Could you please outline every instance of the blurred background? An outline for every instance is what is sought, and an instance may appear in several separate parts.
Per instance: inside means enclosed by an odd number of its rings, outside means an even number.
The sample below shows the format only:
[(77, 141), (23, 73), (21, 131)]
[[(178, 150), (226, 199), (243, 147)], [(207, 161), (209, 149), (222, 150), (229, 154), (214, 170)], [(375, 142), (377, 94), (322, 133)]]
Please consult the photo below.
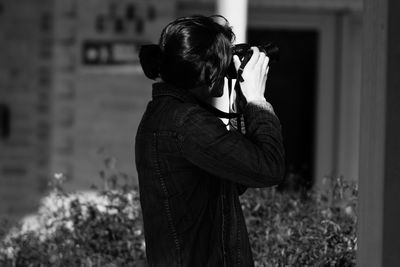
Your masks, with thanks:
[[(138, 123), (151, 96), (151, 82), (143, 74), (138, 61), (138, 50), (142, 44), (157, 43), (163, 26), (178, 17), (195, 14), (211, 15), (218, 13), (218, 0), (212, 0), (6, 0), (0, 0), (0, 215), (9, 217), (18, 216), (35, 211), (41, 196), (45, 194), (50, 180), (54, 173), (64, 173), (68, 180), (67, 187), (71, 190), (89, 190), (92, 184), (99, 184), (99, 172), (104, 166), (104, 160), (112, 158), (117, 169), (129, 175), (132, 183), (136, 183), (136, 170), (134, 162), (134, 140)], [(274, 41), (281, 48), (281, 60), (270, 68), (266, 97), (273, 105), (281, 121), (287, 155), (287, 177), (309, 187), (318, 185), (325, 176), (341, 176), (350, 180), (358, 180), (360, 116), (362, 21), (363, 0), (248, 0), (246, 34), (248, 43), (255, 45)]]

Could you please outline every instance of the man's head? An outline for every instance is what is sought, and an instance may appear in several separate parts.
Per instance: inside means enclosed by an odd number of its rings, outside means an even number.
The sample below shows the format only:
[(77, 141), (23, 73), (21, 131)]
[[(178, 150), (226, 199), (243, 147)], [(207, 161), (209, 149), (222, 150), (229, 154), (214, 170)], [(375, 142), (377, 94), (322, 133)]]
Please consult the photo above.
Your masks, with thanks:
[(160, 53), (158, 61), (158, 67), (159, 75), (163, 81), (174, 85), (184, 89), (190, 89), (205, 86), (211, 89), (219, 87), (223, 84), (223, 80), (232, 58), (232, 43), (234, 39), (234, 35), (225, 18), (221, 16), (191, 16), (178, 19), (170, 23), (163, 30), (159, 42)]

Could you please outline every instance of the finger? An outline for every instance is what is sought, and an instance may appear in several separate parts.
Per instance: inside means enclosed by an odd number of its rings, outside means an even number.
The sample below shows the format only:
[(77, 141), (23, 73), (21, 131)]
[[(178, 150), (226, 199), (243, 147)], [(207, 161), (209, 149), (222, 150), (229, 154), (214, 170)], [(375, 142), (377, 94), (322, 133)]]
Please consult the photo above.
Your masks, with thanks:
[(263, 89), (262, 94), (265, 98), (266, 85), (267, 77), (267, 75), (265, 75), (262, 80), (262, 84), (261, 85)]
[(262, 84), (265, 89), (266, 82), (268, 77), (269, 68), (268, 66), (263, 76), (262, 77)]
[(240, 66), (241, 62), (238, 56), (236, 55), (234, 55), (233, 58), (234, 65), (236, 70), (238, 70)]
[(266, 54), (264, 52), (260, 52), (260, 54), (258, 60), (256, 64), (257, 65), (261, 68), (262, 68), (264, 62), (266, 57)]
[(264, 59), (263, 65), (262, 68), (262, 72), (267, 72), (269, 68), (269, 58), (267, 55)]
[(250, 67), (248, 68), (253, 68), (257, 62), (260, 54), (260, 52), (258, 48), (259, 47), (251, 47), (251, 50), (253, 50), (253, 53), (249, 61), (246, 66)]
[(263, 79), (267, 80), (268, 76), (269, 68), (268, 66), (267, 69), (265, 73), (264, 74)]
[(266, 56), (267, 55), (263, 52), (260, 52), (260, 55), (255, 67), (259, 71), (261, 75), (264, 75), (265, 71), (265, 69), (263, 67)]

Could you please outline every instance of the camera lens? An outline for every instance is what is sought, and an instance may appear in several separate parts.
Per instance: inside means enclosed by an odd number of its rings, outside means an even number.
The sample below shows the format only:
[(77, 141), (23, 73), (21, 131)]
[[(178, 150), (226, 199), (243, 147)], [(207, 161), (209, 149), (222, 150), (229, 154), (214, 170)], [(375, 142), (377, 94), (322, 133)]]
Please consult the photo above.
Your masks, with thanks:
[[(236, 55), (240, 58), (242, 62), (241, 67), (243, 69), (251, 57), (252, 53), (251, 47), (248, 43), (244, 43), (242, 44), (238, 44), (232, 47), (232, 55)], [(270, 58), (270, 62), (273, 63), (279, 61), (279, 49), (277, 45), (273, 43), (268, 43), (266, 44), (257, 46), (261, 52), (263, 52)], [(227, 74), (226, 76), (231, 79), (236, 79), (238, 76), (238, 74), (235, 67), (234, 68), (233, 58), (228, 69)]]
[(271, 62), (275, 62), (279, 61), (279, 49), (277, 45), (272, 43), (268, 43), (268, 44), (260, 46), (258, 46), (259, 50), (263, 52), (269, 57)]

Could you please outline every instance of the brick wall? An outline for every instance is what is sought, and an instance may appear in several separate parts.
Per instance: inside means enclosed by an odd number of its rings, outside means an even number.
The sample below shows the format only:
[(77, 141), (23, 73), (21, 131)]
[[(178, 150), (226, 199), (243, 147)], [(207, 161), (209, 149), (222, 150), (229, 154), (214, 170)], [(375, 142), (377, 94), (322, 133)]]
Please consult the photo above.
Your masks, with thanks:
[(49, 163), (49, 128), (50, 106), (51, 63), (52, 5), (51, 1), (45, 0), (39, 1), (20, 0), (16, 1), (0, 1), (0, 104), (3, 108), (0, 130), (2, 133), (0, 137), (0, 214), (9, 214), (13, 215), (34, 210), (39, 196), (46, 186)]
[[(48, 181), (55, 172), (64, 172), (69, 179), (68, 188), (76, 190), (84, 190), (99, 182), (98, 173), (103, 166), (104, 157), (109, 156), (116, 157), (118, 169), (131, 176), (131, 181), (135, 182), (136, 172), (134, 162), (134, 138), (139, 121), (145, 107), (151, 96), (151, 82), (144, 77), (138, 63), (122, 66), (89, 66), (82, 63), (82, 48), (85, 41), (115, 40), (133, 42), (157, 42), (162, 27), (174, 18), (175, 8), (175, 1), (107, 0), (43, 0), (39, 1), (25, 0), (6, 1), (0, 0), (0, 215), (20, 215), (35, 211), (40, 197), (46, 192)], [(98, 153), (101, 148), (104, 154)]]
[[(117, 168), (130, 176), (132, 182), (136, 182), (136, 170), (134, 162), (134, 139), (139, 121), (147, 103), (151, 97), (151, 81), (144, 77), (138, 62), (125, 65), (110, 65), (106, 64), (92, 65), (85, 64), (82, 60), (83, 46), (87, 41), (96, 42), (127, 42), (140, 43), (157, 42), (162, 28), (175, 17), (175, 1), (152, 1), (130, 0), (119, 1), (103, 0), (57, 0), (55, 8), (55, 50), (54, 99), (54, 111), (51, 172), (65, 172), (69, 179), (68, 188), (73, 189), (88, 189), (91, 185), (101, 183), (97, 173), (103, 168), (104, 157), (115, 157), (117, 161)], [(99, 150), (104, 152), (99, 155)]]

